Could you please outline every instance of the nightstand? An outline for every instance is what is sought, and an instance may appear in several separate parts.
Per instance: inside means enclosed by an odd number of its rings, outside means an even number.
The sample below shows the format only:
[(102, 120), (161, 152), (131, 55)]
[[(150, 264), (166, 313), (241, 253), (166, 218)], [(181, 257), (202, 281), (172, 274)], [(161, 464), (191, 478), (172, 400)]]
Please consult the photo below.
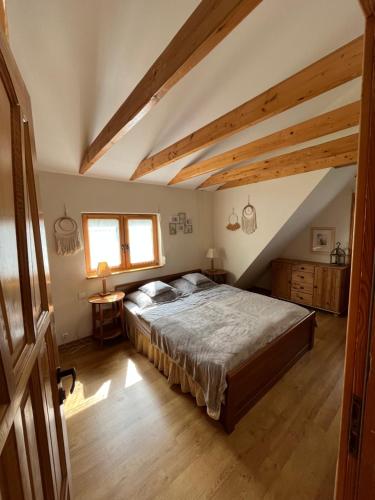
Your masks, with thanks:
[(123, 300), (125, 296), (124, 292), (116, 291), (104, 296), (96, 294), (87, 299), (92, 306), (92, 319), (93, 337), (99, 340), (101, 348), (103, 345), (104, 340), (112, 339), (121, 335), (125, 335), (124, 311)]
[(208, 269), (203, 271), (203, 274), (213, 281), (219, 284), (225, 284), (227, 280), (227, 271), (226, 271), (222, 269), (216, 269), (214, 270)]

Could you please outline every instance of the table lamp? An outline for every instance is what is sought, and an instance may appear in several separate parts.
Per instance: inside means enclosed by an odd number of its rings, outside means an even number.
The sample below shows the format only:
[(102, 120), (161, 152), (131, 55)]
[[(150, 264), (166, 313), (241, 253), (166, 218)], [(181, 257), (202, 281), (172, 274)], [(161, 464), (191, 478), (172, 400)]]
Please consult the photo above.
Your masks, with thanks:
[(110, 276), (111, 275), (111, 271), (109, 266), (107, 262), (103, 261), (98, 263), (97, 270), (97, 276), (102, 278), (103, 291), (99, 293), (101, 296), (105, 296), (110, 294), (110, 292), (107, 292), (106, 283), (106, 277)]
[(209, 248), (206, 255), (207, 258), (211, 259), (211, 271), (215, 271), (214, 266), (214, 260), (217, 256), (217, 252), (215, 248)]

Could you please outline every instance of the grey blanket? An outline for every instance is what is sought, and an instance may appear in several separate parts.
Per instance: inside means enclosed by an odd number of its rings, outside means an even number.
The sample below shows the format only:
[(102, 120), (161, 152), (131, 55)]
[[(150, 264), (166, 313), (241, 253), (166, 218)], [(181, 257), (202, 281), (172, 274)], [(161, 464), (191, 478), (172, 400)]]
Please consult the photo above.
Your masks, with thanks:
[(308, 314), (308, 310), (297, 305), (238, 289), (225, 285), (220, 285), (208, 290), (193, 294), (170, 303), (147, 308), (139, 312), (139, 316), (149, 324), (151, 329), (151, 342), (170, 357), (175, 363), (184, 369), (203, 390), (208, 414), (215, 419), (219, 418), (221, 405), (226, 387), (226, 374), (299, 321)]

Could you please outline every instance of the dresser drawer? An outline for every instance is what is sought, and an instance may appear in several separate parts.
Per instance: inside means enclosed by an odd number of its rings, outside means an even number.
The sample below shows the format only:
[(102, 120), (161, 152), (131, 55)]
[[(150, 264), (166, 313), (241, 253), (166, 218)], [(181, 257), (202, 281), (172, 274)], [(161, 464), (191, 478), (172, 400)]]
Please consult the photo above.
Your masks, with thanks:
[(314, 278), (314, 274), (309, 272), (303, 271), (293, 271), (292, 274), (292, 284), (295, 283), (305, 283), (313, 285)]
[(310, 264), (306, 264), (302, 263), (304, 264), (293, 264), (292, 269), (292, 271), (314, 273), (314, 270), (315, 266)]
[(294, 290), (292, 290), (291, 293), (291, 301), (311, 306), (313, 298), (312, 294), (305, 293)]
[(313, 284), (311, 283), (302, 282), (298, 281), (299, 282), (296, 281), (292, 283), (292, 291), (302, 292), (305, 293), (313, 295)]

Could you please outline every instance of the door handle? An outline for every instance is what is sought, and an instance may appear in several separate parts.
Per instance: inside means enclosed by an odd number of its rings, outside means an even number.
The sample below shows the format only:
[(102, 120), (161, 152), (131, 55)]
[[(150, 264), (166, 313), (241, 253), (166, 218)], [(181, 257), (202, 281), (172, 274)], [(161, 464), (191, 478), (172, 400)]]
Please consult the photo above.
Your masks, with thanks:
[(70, 393), (72, 394), (75, 388), (76, 378), (76, 369), (73, 367), (68, 369), (62, 370), (59, 366), (56, 371), (56, 376), (57, 382), (59, 385), (61, 381), (61, 379), (71, 375), (72, 379), (72, 383), (70, 389)]

